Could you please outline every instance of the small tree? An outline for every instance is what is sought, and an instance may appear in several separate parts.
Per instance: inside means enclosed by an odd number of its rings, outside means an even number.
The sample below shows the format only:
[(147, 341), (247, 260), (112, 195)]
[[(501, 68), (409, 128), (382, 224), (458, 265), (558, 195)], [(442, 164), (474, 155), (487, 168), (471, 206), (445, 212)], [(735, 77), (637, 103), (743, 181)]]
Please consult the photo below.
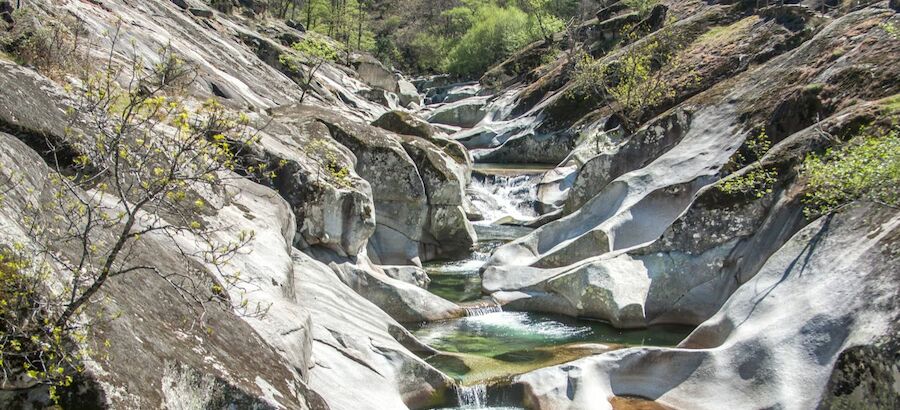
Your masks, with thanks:
[(300, 75), (299, 80), (302, 90), (300, 101), (301, 104), (305, 99), (315, 78), (316, 73), (325, 63), (336, 61), (338, 57), (338, 50), (329, 44), (326, 40), (314, 35), (308, 35), (303, 40), (292, 45), (292, 53), (282, 54), (279, 58), (281, 63), (291, 72)]
[(671, 26), (667, 26), (651, 36), (641, 40), (639, 30), (633, 27), (625, 29), (624, 47), (620, 49), (614, 60), (606, 62), (596, 60), (587, 53), (582, 54), (577, 60), (573, 79), (574, 85), (572, 92), (605, 97), (609, 107), (621, 120), (623, 126), (629, 131), (634, 130), (648, 110), (658, 106), (676, 94), (675, 86), (668, 81), (664, 74), (664, 69), (671, 71), (678, 69), (680, 64), (677, 54), (684, 42)]
[[(245, 116), (233, 116), (212, 100), (191, 109), (176, 95), (193, 80), (194, 72), (167, 48), (162, 50), (158, 62), (149, 64), (138, 58), (122, 70), (113, 66), (113, 57), (103, 70), (69, 87), (75, 102), (70, 112), (73, 121), (65, 138), (49, 139), (50, 188), (26, 208), (23, 222), (32, 243), (6, 246), (0, 254), (0, 381), (0, 390), (23, 389), (49, 384), (53, 397), (56, 386), (68, 386), (81, 367), (88, 330), (101, 315), (93, 307), (111, 277), (147, 273), (163, 278), (203, 323), (208, 304), (253, 315), (264, 314), (264, 308), (231, 299), (230, 291), (240, 292), (241, 276), (225, 267), (254, 238), (253, 232), (243, 232), (229, 240), (218, 239), (217, 230), (204, 223), (203, 216), (214, 211), (204, 199), (209, 195), (227, 198), (224, 188), (237, 170), (240, 150), (256, 142)], [(136, 258), (138, 245), (150, 235), (185, 261), (177, 267), (156, 266), (150, 258)], [(219, 276), (212, 276), (206, 268), (212, 268)]]

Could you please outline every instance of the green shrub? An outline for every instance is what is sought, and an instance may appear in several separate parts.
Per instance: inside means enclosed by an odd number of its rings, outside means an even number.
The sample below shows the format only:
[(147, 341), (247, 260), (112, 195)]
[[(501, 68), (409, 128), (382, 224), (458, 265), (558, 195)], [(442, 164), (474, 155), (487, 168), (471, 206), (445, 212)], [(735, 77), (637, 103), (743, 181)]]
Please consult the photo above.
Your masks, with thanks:
[(451, 73), (464, 76), (478, 75), (484, 72), (492, 65), (509, 56), (519, 49), (532, 42), (542, 38), (541, 31), (527, 13), (515, 7), (502, 7), (494, 5), (487, 5), (478, 8), (475, 13), (475, 24), (467, 31), (450, 52), (449, 57), (448, 69)]
[(687, 45), (685, 37), (669, 25), (639, 43), (640, 32), (626, 28), (625, 46), (621, 48), (614, 61), (596, 60), (586, 53), (577, 61), (573, 75), (574, 86), (569, 91), (571, 97), (581, 96), (587, 98), (598, 96), (606, 98), (612, 110), (618, 114), (624, 122), (624, 128), (634, 131), (648, 110), (659, 106), (676, 95), (676, 87), (664, 76), (665, 72), (676, 72), (684, 67), (678, 53)]
[(452, 48), (451, 41), (447, 38), (439, 35), (427, 33), (418, 33), (410, 45), (411, 52), (414, 54), (416, 63), (419, 70), (427, 72), (446, 72), (448, 64), (448, 54)]
[(56, 387), (70, 387), (75, 375), (83, 370), (82, 361), (88, 352), (72, 342), (84, 343), (86, 336), (85, 329), (72, 330), (53, 321), (60, 307), (47, 288), (51, 271), (47, 265), (35, 263), (29, 255), (32, 251), (20, 244), (8, 245), (3, 243), (0, 247), (0, 388), (28, 387), (38, 384), (49, 385), (51, 399), (56, 400)]
[(894, 207), (900, 207), (900, 127), (895, 126), (888, 131), (876, 132), (865, 130), (845, 146), (828, 150), (824, 155), (809, 155), (804, 162), (802, 174), (806, 179), (808, 190), (805, 200), (807, 206), (806, 211), (808, 215), (827, 214), (854, 200), (868, 200)]
[[(757, 198), (761, 198), (771, 193), (777, 180), (778, 174), (776, 170), (768, 168), (762, 165), (761, 160), (766, 153), (771, 149), (771, 141), (765, 133), (760, 134), (746, 141), (744, 149), (753, 157), (756, 162), (754, 168), (742, 175), (727, 178), (718, 186), (721, 191), (731, 194), (736, 194), (740, 193), (753, 195)], [(732, 160), (739, 165), (746, 163), (747, 159), (744, 154), (738, 153)]]

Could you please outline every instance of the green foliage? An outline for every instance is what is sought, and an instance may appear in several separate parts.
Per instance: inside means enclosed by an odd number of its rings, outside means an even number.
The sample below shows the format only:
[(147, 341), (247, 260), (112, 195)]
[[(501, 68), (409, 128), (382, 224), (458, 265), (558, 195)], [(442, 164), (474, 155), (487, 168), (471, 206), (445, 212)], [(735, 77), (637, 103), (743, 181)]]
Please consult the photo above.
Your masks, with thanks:
[(686, 45), (683, 39), (671, 27), (667, 27), (638, 43), (640, 33), (634, 30), (625, 29), (628, 34), (625, 39), (626, 46), (620, 49), (616, 59), (611, 61), (599, 61), (587, 54), (583, 54), (576, 64), (573, 76), (574, 87), (569, 91), (571, 96), (579, 94), (588, 98), (592, 96), (605, 96), (614, 103), (612, 107), (624, 120), (627, 128), (635, 127), (647, 109), (657, 106), (675, 95), (675, 86), (663, 76), (663, 68), (669, 71), (677, 71), (682, 65), (676, 54)]
[(339, 51), (337, 47), (333, 46), (324, 38), (318, 35), (313, 34), (309, 34), (301, 41), (293, 44), (291, 53), (280, 54), (279, 59), (280, 63), (294, 76), (296, 81), (303, 87), (303, 92), (299, 101), (301, 104), (304, 101), (316, 73), (323, 64), (337, 60)]
[(56, 400), (56, 387), (69, 387), (73, 382), (73, 375), (83, 371), (82, 362), (90, 352), (84, 345), (87, 335), (85, 327), (72, 330), (56, 324), (54, 315), (60, 308), (49, 295), (48, 282), (52, 272), (47, 264), (37, 263), (31, 258), (32, 250), (21, 244), (1, 244), (0, 249), (0, 388), (34, 384), (50, 385), (51, 398)]
[[(543, 37), (542, 32), (535, 20), (521, 10), (515, 7), (502, 7), (494, 5), (484, 5), (475, 10), (475, 22), (459, 40), (450, 52), (447, 67), (451, 73), (464, 76), (471, 76), (478, 75), (484, 72), (492, 65), (500, 61), (526, 45)], [(562, 23), (558, 20), (545, 17), (549, 20), (544, 23), (548, 30), (556, 31), (562, 27)]]
[[(292, 18), (304, 22), (307, 30), (328, 36), (343, 44), (346, 50), (355, 50), (370, 51), (374, 49), (376, 44), (375, 34), (371, 30), (369, 20), (369, 11), (370, 5), (365, 0), (306, 0), (302, 8), (297, 5), (290, 7), (276, 7), (276, 14), (283, 18)], [(290, 3), (294, 0), (280, 0)]]
[(896, 40), (900, 40), (900, 29), (896, 23), (892, 22), (883, 22), (880, 26), (888, 35), (892, 37)]
[(802, 176), (806, 178), (808, 190), (805, 200), (807, 205), (806, 212), (810, 216), (830, 213), (853, 200), (868, 200), (894, 207), (900, 207), (900, 127), (895, 126), (887, 131), (879, 131), (863, 130), (861, 134), (843, 147), (830, 149), (822, 155), (809, 155), (804, 162)]
[(318, 162), (322, 168), (326, 173), (326, 178), (340, 187), (347, 188), (352, 188), (352, 183), (350, 176), (350, 171), (348, 167), (344, 166), (334, 149), (330, 147), (326, 141), (322, 139), (315, 139), (309, 145), (309, 156)]
[(394, 65), (409, 71), (440, 73), (449, 71), (454, 74), (470, 77), (478, 76), (494, 64), (498, 63), (528, 43), (547, 37), (565, 28), (564, 22), (580, 11), (577, 0), (469, 0), (438, 2), (412, 0), (376, 8), (384, 17), (379, 21), (374, 22), (376, 39), (376, 56), (389, 65)]
[[(759, 135), (746, 141), (744, 147), (756, 160), (754, 167), (742, 175), (726, 178), (718, 187), (721, 191), (731, 194), (749, 194), (761, 199), (772, 192), (774, 186), (777, 181), (778, 174), (776, 170), (767, 168), (762, 165), (761, 160), (766, 153), (771, 149), (771, 141), (765, 133), (760, 133)], [(743, 154), (739, 153), (732, 160), (737, 164), (742, 164), (746, 163), (747, 159)]]
[(338, 57), (338, 49), (330, 44), (323, 38), (316, 36), (308, 36), (302, 40), (302, 41), (292, 44), (292, 49), (304, 56), (312, 59), (328, 61), (335, 61)]
[(418, 56), (416, 60), (416, 70), (423, 71), (446, 72), (448, 69), (448, 55), (453, 48), (451, 40), (446, 37), (426, 32), (427, 33), (418, 33), (409, 46), (411, 52)]
[(879, 102), (885, 110), (889, 115), (900, 113), (900, 94), (897, 94), (890, 97), (884, 99)]

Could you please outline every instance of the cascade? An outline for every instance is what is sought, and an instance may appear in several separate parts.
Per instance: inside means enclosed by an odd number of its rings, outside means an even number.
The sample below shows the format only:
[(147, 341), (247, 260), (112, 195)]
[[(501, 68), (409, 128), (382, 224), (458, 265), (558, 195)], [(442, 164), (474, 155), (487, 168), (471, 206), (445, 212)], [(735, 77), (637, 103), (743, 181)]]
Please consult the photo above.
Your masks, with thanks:
[(457, 397), (460, 408), (465, 409), (484, 409), (487, 401), (487, 389), (485, 385), (479, 384), (480, 385), (468, 386), (462, 386), (458, 385), (456, 388)]
[(488, 306), (482, 305), (479, 306), (467, 307), (465, 309), (467, 316), (483, 316), (494, 313), (498, 313), (503, 311), (501, 305), (490, 305)]
[(484, 223), (491, 224), (506, 218), (511, 218), (516, 221), (528, 221), (538, 216), (533, 203), (537, 197), (538, 182), (540, 181), (539, 175), (530, 174), (520, 175), (498, 175), (488, 174), (474, 178), (469, 189), (470, 196), (475, 207), (484, 217)]

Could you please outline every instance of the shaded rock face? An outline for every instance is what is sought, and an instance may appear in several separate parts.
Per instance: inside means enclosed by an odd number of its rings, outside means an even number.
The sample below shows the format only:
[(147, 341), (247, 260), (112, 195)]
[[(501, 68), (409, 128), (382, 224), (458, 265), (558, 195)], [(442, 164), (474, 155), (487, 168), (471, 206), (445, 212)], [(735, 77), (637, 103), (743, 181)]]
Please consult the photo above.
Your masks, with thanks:
[[(868, 361), (881, 355), (868, 347), (893, 336), (898, 315), (897, 292), (897, 259), (889, 250), (900, 232), (900, 221), (895, 212), (875, 205), (858, 207), (838, 215), (821, 219), (803, 229), (774, 254), (755, 277), (736, 291), (718, 313), (691, 334), (677, 349), (655, 348), (634, 348), (583, 359), (561, 366), (536, 371), (519, 377), (516, 381), (524, 386), (526, 405), (540, 409), (593, 407), (608, 408), (599, 398), (616, 395), (645, 397), (675, 408), (759, 408), (763, 407), (814, 408), (823, 402), (831, 403), (836, 384), (843, 380), (849, 381), (844, 391), (851, 391), (889, 380), (886, 376), (891, 362), (875, 364)], [(890, 388), (860, 402), (867, 409), (890, 402), (892, 394)], [(832, 377), (832, 369), (837, 363), (837, 374)]]
[[(311, 124), (324, 128), (326, 134), (353, 156), (350, 167), (373, 186), (372, 192), (375, 226), (370, 237), (361, 238), (373, 259), (379, 263), (390, 265), (418, 264), (422, 261), (467, 251), (474, 242), (474, 233), (466, 218), (456, 217), (452, 209), (462, 206), (468, 167), (458, 164), (432, 142), (443, 143), (453, 152), (454, 143), (435, 137), (428, 139), (403, 137), (378, 128), (345, 120), (329, 112), (309, 107), (285, 107), (274, 111), (275, 117), (290, 125)], [(386, 120), (384, 116), (379, 124), (402, 131), (416, 133), (414, 128), (400, 126), (409, 123)], [(353, 227), (347, 230), (361, 236), (367, 231)], [(344, 252), (343, 256), (353, 256), (359, 253)]]

